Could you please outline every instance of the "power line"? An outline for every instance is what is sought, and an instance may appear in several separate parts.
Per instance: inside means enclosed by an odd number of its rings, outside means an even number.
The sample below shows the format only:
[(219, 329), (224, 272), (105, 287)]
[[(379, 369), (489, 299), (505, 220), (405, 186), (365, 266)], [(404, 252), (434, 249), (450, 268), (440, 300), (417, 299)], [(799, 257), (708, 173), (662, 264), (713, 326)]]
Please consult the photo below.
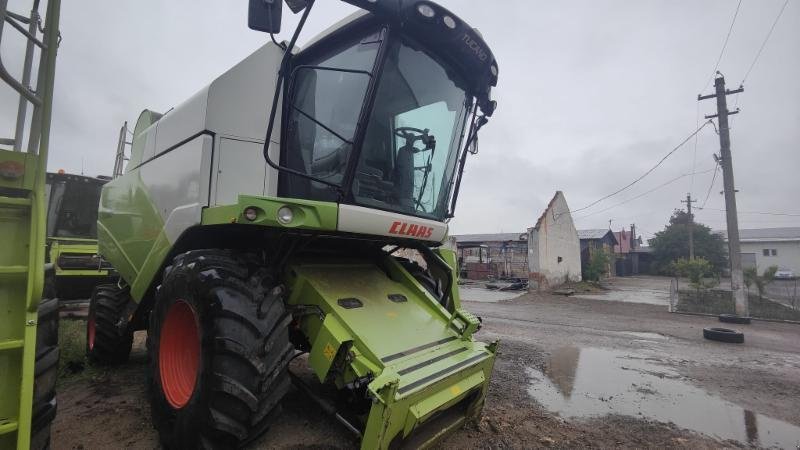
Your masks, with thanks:
[(789, 0), (786, 0), (780, 10), (759, 49), (754, 59), (742, 80), (740, 84), (744, 84), (745, 81), (755, 66), (766, 45), (778, 22), (785, 9), (789, 2)]
[(581, 208), (569, 211), (572, 213), (578, 212), (589, 208), (601, 202), (626, 190), (640, 181), (660, 166), (663, 162), (684, 145), (712, 121), (706, 121), (692, 133), (684, 139), (675, 147), (671, 150), (652, 167), (639, 177), (628, 184), (612, 193), (605, 196)]
[(703, 209), (705, 206), (709, 198), (711, 192), (715, 183), (719, 167), (719, 163), (717, 163), (714, 169), (714, 173), (709, 187), (705, 198), (702, 205), (699, 209)]
[[(694, 179), (694, 173), (696, 169), (697, 146), (698, 146), (699, 135), (695, 135), (694, 143), (693, 158), (692, 170), (692, 174), (689, 191), (693, 193)], [(699, 102), (696, 102), (696, 120), (695, 126), (697, 127), (699, 126), (700, 112), (700, 106)]]
[(678, 176), (668, 181), (649, 190), (638, 195), (620, 202), (616, 204), (595, 212), (590, 213), (580, 217), (574, 219), (579, 220), (585, 218), (604, 212), (635, 200), (671, 184), (683, 178), (696, 175), (710, 172), (716, 168), (703, 171), (687, 173)]
[(739, 0), (730, 25), (725, 39), (719, 55), (713, 70), (710, 77), (701, 90), (701, 92), (705, 90), (713, 79), (719, 67), (719, 65), (722, 59), (728, 43), (737, 17), (741, 6), (742, 0)]
[[(738, 211), (739, 214), (749, 214), (760, 215), (779, 216), (800, 217), (800, 213), (788, 213), (770, 212), (748, 211)], [(727, 209), (722, 209), (707, 207), (702, 208), (698, 208), (696, 209), (713, 210), (711, 211), (727, 212)]]

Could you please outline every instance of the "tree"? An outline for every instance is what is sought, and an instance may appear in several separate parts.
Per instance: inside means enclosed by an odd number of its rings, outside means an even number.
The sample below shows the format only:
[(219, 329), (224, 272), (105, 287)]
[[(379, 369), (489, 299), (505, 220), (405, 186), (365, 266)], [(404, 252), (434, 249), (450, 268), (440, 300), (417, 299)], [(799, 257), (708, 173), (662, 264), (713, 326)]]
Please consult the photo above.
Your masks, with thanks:
[(672, 263), (672, 269), (675, 275), (688, 278), (692, 287), (697, 290), (714, 287), (717, 283), (714, 281), (706, 282), (704, 278), (713, 276), (714, 273), (711, 265), (705, 258), (697, 258), (690, 260), (681, 258)]
[(744, 283), (748, 290), (753, 285), (755, 285), (760, 299), (762, 298), (767, 284), (771, 283), (774, 280), (775, 274), (778, 270), (777, 266), (774, 265), (769, 267), (759, 276), (756, 267), (750, 267), (743, 271), (744, 279)]
[[(653, 265), (656, 271), (661, 274), (670, 275), (672, 271), (672, 263), (682, 258), (687, 258), (689, 253), (688, 245), (689, 217), (687, 211), (675, 210), (664, 230), (657, 232), (653, 238), (648, 241), (652, 249)], [(713, 273), (718, 274), (727, 266), (725, 243), (721, 235), (713, 233), (710, 228), (702, 224), (692, 222), (694, 250), (695, 257), (706, 259), (711, 265)]]
[(583, 279), (587, 281), (599, 281), (601, 276), (605, 275), (607, 273), (609, 264), (611, 259), (611, 255), (603, 249), (599, 248), (592, 251), (590, 259), (584, 270)]

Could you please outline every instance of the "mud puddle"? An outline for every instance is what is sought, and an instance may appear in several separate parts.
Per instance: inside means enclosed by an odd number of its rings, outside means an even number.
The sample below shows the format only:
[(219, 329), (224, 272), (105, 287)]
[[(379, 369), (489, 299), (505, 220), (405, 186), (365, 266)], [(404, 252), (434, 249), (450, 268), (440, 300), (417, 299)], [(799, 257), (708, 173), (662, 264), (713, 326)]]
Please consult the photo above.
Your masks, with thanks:
[(505, 300), (509, 300), (520, 296), (527, 292), (526, 290), (516, 291), (507, 291), (491, 290), (483, 288), (460, 286), (459, 289), (461, 299), (465, 301), (481, 302), (494, 303)]
[(638, 332), (626, 331), (628, 332), (623, 332), (623, 334), (639, 338), (639, 340), (643, 340), (648, 341), (652, 340), (663, 341), (668, 340), (668, 337), (664, 335), (659, 333), (647, 332)]
[(544, 372), (531, 368), (527, 369), (531, 382), (528, 393), (546, 408), (565, 417), (589, 418), (613, 414), (642, 418), (668, 423), (724, 440), (729, 439), (756, 446), (795, 449), (800, 445), (800, 427), (748, 410), (710, 394), (685, 381), (681, 375), (668, 367), (657, 363), (659, 359), (606, 349), (565, 347), (553, 352)]
[(669, 305), (669, 291), (664, 292), (656, 290), (614, 290), (599, 294), (578, 294), (574, 297), (592, 300), (614, 301), (630, 303), (638, 303), (656, 305)]

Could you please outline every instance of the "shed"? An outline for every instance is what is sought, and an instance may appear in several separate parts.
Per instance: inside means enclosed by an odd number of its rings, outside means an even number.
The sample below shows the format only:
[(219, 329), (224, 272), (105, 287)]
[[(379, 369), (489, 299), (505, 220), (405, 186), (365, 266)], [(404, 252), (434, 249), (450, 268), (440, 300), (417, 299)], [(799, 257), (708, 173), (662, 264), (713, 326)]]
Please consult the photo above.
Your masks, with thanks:
[[(783, 227), (779, 228), (739, 229), (742, 260), (743, 267), (756, 267), (758, 271), (762, 272), (770, 266), (776, 266), (781, 270), (790, 271), (796, 276), (800, 276), (800, 227)], [(727, 232), (719, 231), (723, 238), (727, 241)]]
[[(589, 229), (587, 230), (578, 230), (577, 232), (580, 243), (581, 261), (582, 271), (586, 268), (593, 254), (598, 251), (604, 251), (608, 254), (613, 256), (614, 252), (614, 246), (619, 244), (613, 232), (609, 229)], [(608, 267), (606, 273), (607, 276), (615, 276), (615, 268), (612, 260)]]
[(528, 263), (527, 259), (528, 247), (528, 233), (502, 233), (455, 235), (458, 253), (461, 278), (476, 279), (523, 278), (528, 278)]

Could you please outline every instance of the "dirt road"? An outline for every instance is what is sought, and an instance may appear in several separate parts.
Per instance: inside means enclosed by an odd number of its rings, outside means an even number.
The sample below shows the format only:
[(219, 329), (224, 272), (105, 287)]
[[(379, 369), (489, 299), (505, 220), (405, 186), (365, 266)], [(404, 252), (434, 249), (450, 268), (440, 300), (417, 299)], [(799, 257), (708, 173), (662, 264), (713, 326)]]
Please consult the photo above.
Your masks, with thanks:
[[(477, 336), (483, 340), (501, 339), (501, 349), (482, 420), (442, 442), (444, 448), (612, 447), (666, 447), (709, 448), (745, 446), (794, 448), (800, 437), (800, 325), (757, 322), (745, 327), (746, 341), (741, 345), (725, 344), (702, 340), (702, 327), (720, 325), (710, 318), (669, 314), (664, 306), (583, 299), (542, 294), (529, 294), (496, 303), (467, 301), (466, 307), (483, 317), (484, 327)], [(151, 425), (145, 389), (146, 356), (143, 350), (143, 336), (139, 336), (130, 362), (119, 369), (65, 381), (59, 390), (59, 412), (54, 428), (53, 445), (55, 449), (98, 448), (159, 448)], [(251, 448), (320, 447), (352, 448), (358, 444), (339, 424), (323, 414), (302, 394), (293, 390), (283, 402), (283, 411), (274, 425)], [(301, 361), (296, 361), (292, 370), (302, 371)]]

